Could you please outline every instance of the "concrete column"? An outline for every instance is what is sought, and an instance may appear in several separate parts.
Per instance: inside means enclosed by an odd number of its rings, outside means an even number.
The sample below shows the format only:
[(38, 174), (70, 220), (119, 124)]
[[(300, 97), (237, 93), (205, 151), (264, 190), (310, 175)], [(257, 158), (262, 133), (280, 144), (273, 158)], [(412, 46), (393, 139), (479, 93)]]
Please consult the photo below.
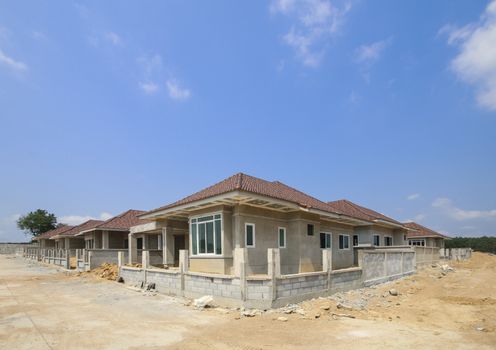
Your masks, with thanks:
[(130, 233), (129, 232), (128, 239), (128, 248), (129, 264), (132, 264), (137, 263), (137, 240), (134, 234)]
[(189, 258), (188, 254), (188, 250), (180, 250), (179, 253), (179, 268), (181, 272), (188, 272), (189, 268), (188, 259)]
[(245, 266), (246, 265), (247, 257), (247, 253), (246, 248), (235, 248), (234, 251), (233, 264), (234, 262), (234, 274), (235, 276), (240, 277), (240, 272), (241, 266)]
[(322, 251), (323, 270), (324, 271), (328, 271), (332, 270), (332, 249), (325, 249), (323, 250)]
[(148, 269), (150, 265), (150, 262), (149, 251), (147, 251), (143, 250), (142, 255), (142, 268), (144, 269)]
[(163, 261), (164, 265), (171, 265), (171, 267), (174, 263), (174, 243), (172, 231), (172, 227), (164, 227), (166, 228), (162, 228), (162, 232), (163, 252), (162, 251), (163, 257)]
[(102, 231), (102, 249), (109, 249), (109, 232), (107, 231)]
[(76, 270), (79, 271), (79, 266), (80, 254), (81, 250), (80, 249), (76, 249)]
[(148, 240), (148, 235), (143, 234), (142, 236), (141, 234), (142, 242), (142, 249), (144, 250), (149, 249), (147, 242)]
[(71, 269), (70, 260), (70, 255), (71, 255), (69, 250), (67, 248), (65, 251), (65, 261), (66, 267), (67, 269)]
[(233, 245), (234, 248), (243, 248), (244, 246), (244, 229), (242, 228), (241, 219), (239, 215), (239, 206), (235, 206), (232, 218), (233, 226), (233, 232), (232, 232), (234, 244)]
[(281, 276), (281, 270), (280, 253), (279, 249), (275, 249), (271, 248), (272, 249), (268, 249), (268, 275), (276, 277), (276, 278)]
[(90, 271), (93, 267), (91, 263), (92, 255), (92, 253), (94, 252), (90, 251), (88, 253), (88, 267)]
[(121, 268), (119, 267), (123, 266), (124, 262), (124, 252), (120, 251), (118, 253), (118, 267)]
[(69, 249), (70, 247), (70, 238), (65, 238), (65, 241), (63, 247), (60, 248), (64, 249)]

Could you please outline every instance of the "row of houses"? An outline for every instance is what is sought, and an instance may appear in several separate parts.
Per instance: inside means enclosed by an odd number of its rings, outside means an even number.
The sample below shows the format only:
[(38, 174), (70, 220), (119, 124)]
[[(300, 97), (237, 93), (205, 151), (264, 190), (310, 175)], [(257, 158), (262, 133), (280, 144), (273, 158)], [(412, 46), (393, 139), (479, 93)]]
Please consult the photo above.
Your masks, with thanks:
[[(83, 260), (83, 267), (88, 255), (100, 262), (120, 262), (120, 275), (135, 282), (158, 273), (168, 276), (166, 290), (174, 294), (179, 290), (182, 295), (188, 294), (185, 277), (198, 276), (208, 280), (196, 281), (196, 288), (189, 290), (190, 294), (201, 294), (210, 290), (207, 284), (226, 284), (225, 280), (213, 282), (217, 278), (240, 280), (240, 290), (235, 289), (233, 299), (249, 300), (246, 289), (250, 281), (261, 281), (261, 286), (272, 287), (271, 307), (277, 299), (277, 279), (292, 276), (303, 278), (315, 274), (326, 281), (327, 292), (331, 291), (332, 278), (339, 271), (353, 273), (344, 278), (350, 288), (374, 280), (379, 281), (413, 272), (416, 267), (415, 256), (417, 252), (439, 259), (439, 253), (448, 237), (416, 223), (403, 223), (380, 213), (347, 200), (322, 201), (278, 181), (268, 181), (244, 174), (238, 173), (222, 181), (177, 201), (149, 211), (129, 210), (106, 221), (90, 220), (78, 226), (62, 226), (36, 237), (42, 251), (53, 249), (79, 252), (76, 261)], [(305, 294), (311, 295), (320, 291), (318, 282), (316, 286), (304, 287)], [(175, 282), (173, 273), (180, 275), (179, 287), (170, 287)], [(266, 292), (256, 293), (259, 299), (265, 299), (268, 290), (262, 288)], [(232, 290), (218, 295), (228, 299)], [(301, 295), (290, 291), (283, 296)]]

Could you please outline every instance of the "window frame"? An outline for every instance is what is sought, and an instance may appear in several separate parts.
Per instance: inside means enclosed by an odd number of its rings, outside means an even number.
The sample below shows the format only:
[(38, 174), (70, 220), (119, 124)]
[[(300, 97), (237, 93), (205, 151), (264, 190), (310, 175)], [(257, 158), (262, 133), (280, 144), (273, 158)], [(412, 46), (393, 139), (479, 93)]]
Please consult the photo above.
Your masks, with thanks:
[[(410, 246), (416, 246), (425, 247), (426, 245), (426, 240), (424, 239), (410, 239), (408, 243), (409, 243)], [(418, 243), (420, 244), (415, 244)]]
[[(359, 244), (359, 236), (358, 234), (354, 234), (352, 238), (352, 245), (353, 247), (357, 247)], [(357, 243), (355, 246), (354, 242), (354, 238), (356, 237), (357, 239)]]
[[(373, 240), (372, 245), (378, 247), (380, 246), (380, 235), (376, 234), (373, 234)], [(375, 243), (375, 237), (378, 237), (378, 241), (377, 239), (378, 244)]]
[[(255, 248), (256, 246), (256, 225), (253, 223), (251, 223), (245, 222), (245, 247), (248, 248)], [(253, 243), (252, 245), (248, 245), (247, 242), (247, 233), (248, 235), (247, 228), (248, 226), (252, 226), (253, 228), (253, 232), (252, 230), (253, 236)]]
[[(278, 248), (283, 249), (285, 249), (287, 246), (287, 232), (286, 227), (278, 227), (277, 234)], [(281, 246), (280, 237), (281, 230), (283, 230), (284, 236), (283, 234), (284, 240), (284, 245)]]
[[(394, 246), (393, 245), (393, 236), (389, 235), (385, 235), (383, 236), (384, 246)], [(388, 245), (386, 241), (388, 238), (391, 239), (391, 243), (392, 244)]]
[[(307, 236), (314, 236), (315, 234), (315, 225), (312, 223), (307, 223)], [(310, 227), (312, 228), (310, 234)]]
[[(348, 234), (339, 234), (338, 243), (338, 249), (341, 250), (350, 250), (350, 235)], [(341, 237), (347, 237), (347, 248), (344, 248), (344, 239), (343, 242), (343, 248), (341, 248)]]
[[(332, 232), (329, 232), (321, 231), (319, 235), (319, 243), (320, 249), (332, 249)], [(321, 239), (320, 235), (323, 235), (321, 234), (325, 235), (325, 247), (322, 247), (320, 238)], [(327, 236), (329, 239), (329, 241), (327, 241)], [(327, 248), (327, 243), (329, 243), (329, 245)]]
[[(190, 255), (192, 258), (199, 257), (224, 257), (224, 231), (223, 212), (214, 212), (210, 213), (205, 213), (189, 217), (189, 241)], [(200, 253), (200, 239), (199, 228), (198, 224), (206, 223), (208, 222), (212, 222), (213, 228), (213, 253)], [(221, 237), (220, 242), (220, 249), (221, 253), (219, 254), (216, 253), (217, 249), (217, 245), (215, 223), (218, 219), (220, 222), (220, 233)], [(197, 251), (194, 255), (193, 248), (193, 241), (192, 232), (193, 220), (196, 220), (194, 224), (196, 225), (196, 243)], [(212, 220), (206, 220), (199, 222), (198, 219), (207, 217), (212, 216)], [(207, 252), (207, 236), (205, 230), (205, 249)], [(216, 219), (215, 216), (220, 215), (220, 218)]]

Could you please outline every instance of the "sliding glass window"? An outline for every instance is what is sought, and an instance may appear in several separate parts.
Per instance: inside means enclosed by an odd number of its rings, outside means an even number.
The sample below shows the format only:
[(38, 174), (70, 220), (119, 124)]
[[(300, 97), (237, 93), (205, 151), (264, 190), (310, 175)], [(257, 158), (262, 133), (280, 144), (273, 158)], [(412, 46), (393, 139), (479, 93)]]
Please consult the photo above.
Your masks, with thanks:
[(191, 219), (190, 224), (190, 235), (192, 243), (192, 255), (222, 255), (222, 214), (215, 214)]

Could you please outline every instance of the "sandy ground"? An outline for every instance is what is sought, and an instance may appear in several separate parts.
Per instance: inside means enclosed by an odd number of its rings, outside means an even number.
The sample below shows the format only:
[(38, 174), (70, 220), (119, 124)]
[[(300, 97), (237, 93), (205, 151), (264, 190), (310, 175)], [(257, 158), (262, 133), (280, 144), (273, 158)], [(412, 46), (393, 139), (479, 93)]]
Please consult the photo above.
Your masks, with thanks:
[[(76, 349), (81, 348), (104, 349), (345, 349), (351, 348), (371, 350), (389, 348), (414, 349), (496, 349), (496, 256), (476, 253), (470, 261), (450, 264), (456, 270), (443, 274), (440, 267), (429, 267), (408, 278), (375, 287), (305, 302), (296, 307), (298, 313), (286, 313), (282, 310), (261, 313), (254, 317), (241, 317), (239, 311), (216, 308), (199, 311), (183, 304), (184, 300), (158, 295), (153, 296), (133, 291), (120, 284), (95, 278), (91, 275), (68, 276), (54, 269), (27, 262), (20, 258), (0, 256), (0, 349)], [(399, 296), (389, 295), (391, 289), (398, 290)]]

